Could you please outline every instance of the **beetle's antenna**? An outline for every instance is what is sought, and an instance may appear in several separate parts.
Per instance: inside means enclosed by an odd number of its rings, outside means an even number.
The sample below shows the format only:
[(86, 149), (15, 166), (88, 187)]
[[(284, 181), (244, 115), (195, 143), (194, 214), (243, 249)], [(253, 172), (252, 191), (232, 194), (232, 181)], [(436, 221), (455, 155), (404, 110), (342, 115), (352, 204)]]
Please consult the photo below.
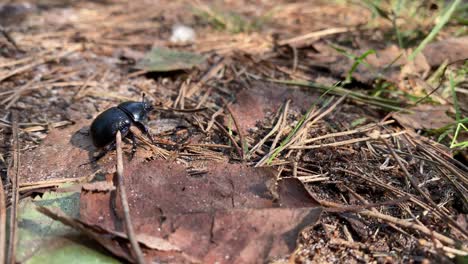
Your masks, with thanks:
[(142, 93), (142, 101), (144, 104), (145, 100), (145, 93)]

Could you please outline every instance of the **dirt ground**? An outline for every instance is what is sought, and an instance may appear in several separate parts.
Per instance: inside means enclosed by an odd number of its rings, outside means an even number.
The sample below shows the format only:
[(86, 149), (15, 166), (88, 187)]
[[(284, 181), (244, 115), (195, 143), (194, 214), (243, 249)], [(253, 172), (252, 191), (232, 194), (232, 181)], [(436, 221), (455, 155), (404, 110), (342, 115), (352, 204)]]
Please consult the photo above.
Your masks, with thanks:
[[(435, 25), (434, 17), (445, 10), (440, 1), (422, 1), (415, 14), (410, 16), (411, 4), (396, 18), (389, 0), (374, 10), (362, 1), (74, 1), (37, 0), (21, 5), (11, 0), (12, 10), (0, 9), (0, 23), (5, 33), (0, 35), (0, 165), (7, 207), (17, 206), (11, 199), (18, 190), (20, 205), (29, 198), (70, 187), (61, 185), (78, 180), (79, 214), (81, 231), (98, 232), (96, 227), (123, 232), (122, 224), (116, 224), (119, 213), (112, 213), (113, 189), (108, 186), (86, 185), (101, 180), (112, 182), (116, 161), (115, 151), (109, 151), (99, 162), (90, 162), (99, 150), (93, 146), (89, 132), (89, 125), (99, 113), (124, 101), (140, 101), (143, 93), (155, 108), (149, 114), (147, 125), (156, 142), (137, 132), (138, 144), (136, 156), (130, 160), (131, 143), (124, 139), (124, 164), (130, 209), (137, 232), (163, 238), (179, 248), (144, 248), (146, 260), (174, 263), (182, 262), (223, 263), (262, 262), (283, 263), (399, 263), (404, 262), (467, 263), (468, 176), (466, 147), (467, 77), (468, 39), (466, 35), (466, 5), (454, 14), (443, 30), (411, 60), (411, 54)], [(168, 51), (160, 47), (195, 54), (201, 61), (182, 61), (177, 57), (163, 63), (164, 70), (140, 62), (148, 59), (149, 50)], [(127, 240), (115, 246), (116, 237), (107, 242), (97, 241), (109, 255), (131, 262), (136, 261)], [(195, 37), (185, 42), (170, 41), (178, 24), (194, 30)], [(16, 134), (11, 128), (16, 125), (20, 126)], [(17, 257), (24, 263), (29, 257)]]

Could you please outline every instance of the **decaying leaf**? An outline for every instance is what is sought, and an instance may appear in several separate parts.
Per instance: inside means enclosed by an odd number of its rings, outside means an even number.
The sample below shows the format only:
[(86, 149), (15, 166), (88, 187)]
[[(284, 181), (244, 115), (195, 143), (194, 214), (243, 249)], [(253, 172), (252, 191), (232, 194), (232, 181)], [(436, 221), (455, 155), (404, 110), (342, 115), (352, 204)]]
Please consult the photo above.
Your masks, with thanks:
[(252, 84), (255, 89), (244, 89), (237, 93), (235, 102), (232, 106), (233, 113), (238, 120), (240, 128), (244, 134), (247, 134), (249, 129), (254, 128), (258, 122), (264, 121), (269, 116), (276, 112), (287, 100), (291, 100), (291, 108), (299, 112), (307, 111), (307, 110), (318, 97), (316, 94), (297, 89), (290, 89), (290, 87), (280, 85), (271, 83), (267, 85), (265, 83), (253, 81)]
[[(93, 173), (95, 165), (91, 164), (81, 165), (90, 161), (94, 152), (97, 150), (93, 145), (90, 136), (88, 135), (86, 125), (90, 123), (78, 122), (74, 125), (68, 127), (64, 129), (55, 129), (51, 131), (42, 143), (41, 147), (25, 153), (22, 157), (22, 166), (20, 169), (20, 179), (24, 182), (33, 182), (58, 178), (75, 178), (87, 176)], [(115, 163), (105, 163), (113, 167)]]
[(18, 238), (16, 254), (16, 261), (23, 263), (63, 263), (72, 260), (78, 263), (119, 263), (117, 260), (93, 248), (98, 244), (90, 243), (89, 239), (71, 228), (40, 213), (36, 210), (37, 206), (52, 206), (62, 210), (72, 217), (77, 217), (79, 212), (79, 192), (73, 192), (57, 193), (53, 192), (46, 192), (40, 197), (33, 199), (28, 198), (21, 201), (18, 222)]
[(151, 249), (154, 249), (162, 251), (180, 251), (180, 248), (177, 247), (170, 243), (166, 240), (158, 237), (152, 236), (150, 236), (146, 234), (138, 234), (137, 237), (138, 242), (139, 242), (147, 247)]
[[(115, 152), (111, 151), (97, 162), (90, 162), (93, 158), (94, 154), (99, 151), (93, 144), (89, 132), (89, 120), (82, 120), (64, 129), (52, 129), (42, 143), (41, 147), (35, 149), (24, 153), (21, 164), (20, 173), (21, 182), (35, 182), (54, 179), (73, 178), (88, 177), (94, 173), (99, 169), (104, 173), (113, 172), (115, 169)], [(145, 158), (146, 153), (143, 148), (139, 148), (136, 153), (136, 158)]]
[[(130, 163), (126, 168), (125, 179), (133, 225), (139, 235), (144, 234), (154, 237), (165, 238), (172, 245), (182, 251), (169, 254), (154, 251), (148, 252), (147, 258), (152, 261), (163, 261), (176, 262), (174, 258), (179, 260), (188, 258), (207, 263), (241, 263), (262, 262), (287, 255), (295, 248), (297, 236), (302, 229), (309, 225), (313, 225), (320, 217), (321, 208), (313, 201), (301, 203), (281, 203), (281, 194), (285, 192), (280, 190), (280, 203), (276, 202), (269, 190), (268, 183), (275, 176), (270, 168), (255, 168), (237, 164), (207, 163), (208, 173), (195, 177), (188, 175), (184, 167), (175, 163), (156, 160), (144, 163)], [(110, 193), (82, 192), (80, 213), (82, 221), (111, 230), (119, 230), (122, 213), (118, 201), (113, 209)], [(285, 182), (285, 189), (299, 189), (304, 186), (291, 186)], [(298, 190), (288, 195), (305, 194), (304, 190)], [(279, 209), (280, 204), (286, 205)], [(301, 196), (297, 200), (305, 198)]]
[(288, 177), (290, 178), (285, 178), (281, 179), (278, 183), (278, 192), (280, 204), (281, 207), (291, 208), (312, 207), (317, 207), (321, 204), (312, 197), (312, 196), (301, 181), (297, 178)]
[(189, 69), (193, 67), (202, 63), (205, 59), (203, 56), (198, 54), (184, 51), (177, 51), (162, 47), (156, 47), (146, 54), (142, 60), (137, 63), (136, 68), (152, 72), (164, 72)]
[(427, 130), (438, 129), (443, 127), (454, 122), (452, 118), (447, 115), (447, 111), (450, 110), (448, 106), (423, 105), (419, 105), (415, 107), (410, 109), (413, 113), (394, 113), (392, 116), (403, 126), (407, 128), (418, 130)]
[[(446, 61), (451, 62), (468, 57), (468, 37), (462, 37), (458, 38), (452, 38), (439, 41), (428, 44), (420, 55), (413, 61), (408, 61), (407, 58), (408, 51), (400, 49), (397, 45), (391, 45), (383, 49), (377, 50), (375, 54), (368, 55), (364, 60), (365, 63), (361, 63), (353, 73), (352, 76), (358, 81), (363, 83), (370, 84), (376, 79), (381, 78), (391, 82), (398, 83), (409, 74), (426, 74), (432, 68), (437, 67)], [(326, 55), (326, 62), (322, 58), (323, 56), (318, 57), (323, 64), (327, 64), (330, 69), (335, 75), (346, 76), (351, 68), (354, 61), (342, 54), (327, 45), (319, 44), (313, 45), (321, 54)], [(365, 53), (368, 49), (349, 51), (350, 55), (358, 56)]]

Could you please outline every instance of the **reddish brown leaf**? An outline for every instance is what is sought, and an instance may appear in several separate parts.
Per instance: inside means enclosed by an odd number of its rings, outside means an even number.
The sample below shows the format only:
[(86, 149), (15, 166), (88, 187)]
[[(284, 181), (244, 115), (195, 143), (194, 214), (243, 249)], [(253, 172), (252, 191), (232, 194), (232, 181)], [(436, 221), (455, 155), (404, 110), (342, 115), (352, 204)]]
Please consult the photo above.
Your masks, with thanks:
[[(126, 166), (125, 180), (133, 223), (138, 233), (167, 239), (171, 245), (182, 251), (169, 254), (166, 252), (152, 251), (146, 256), (153, 261), (166, 261), (174, 263), (190, 259), (208, 263), (232, 263), (261, 262), (290, 253), (295, 247), (297, 236), (303, 228), (316, 222), (320, 215), (321, 210), (316, 203), (308, 202), (294, 205), (301, 208), (279, 208), (268, 188), (268, 182), (275, 177), (270, 168), (253, 168), (238, 164), (227, 164), (211, 163), (207, 165), (208, 173), (202, 176), (194, 177), (188, 175), (183, 166), (165, 161), (152, 161), (145, 163), (131, 163)], [(80, 216), (88, 223), (100, 225), (107, 229), (118, 230), (121, 226), (121, 213), (120, 202), (114, 203), (111, 193), (82, 192)], [(303, 199), (307, 191), (299, 190), (302, 186), (286, 186), (287, 189), (296, 189), (290, 195), (301, 195), (298, 199)]]
[[(63, 129), (52, 129), (41, 145), (32, 151), (25, 152), (22, 158), (20, 173), (20, 179), (24, 182), (34, 182), (52, 179), (75, 178), (90, 176), (99, 169), (103, 172), (113, 173), (115, 169), (115, 151), (110, 151), (102, 158), (97, 162), (90, 163), (95, 153), (101, 151), (94, 147), (89, 132), (89, 128), (90, 120), (80, 120), (76, 124)], [(148, 151), (142, 148), (138, 148), (135, 159), (142, 159), (148, 156)]]
[(431, 67), (436, 67), (441, 64), (445, 61), (450, 62), (468, 58), (468, 36), (457, 38), (450, 38), (431, 43), (427, 45), (423, 52), (428, 62)]
[[(25, 152), (22, 158), (20, 173), (20, 177), (23, 182), (31, 182), (56, 178), (74, 178), (87, 176), (94, 172), (99, 165), (93, 164), (81, 165), (90, 161), (92, 153), (96, 151), (87, 132), (88, 121), (84, 121), (68, 127), (65, 129), (55, 129), (51, 131), (41, 145), (32, 151)], [(103, 163), (101, 163), (104, 167), (115, 166), (113, 162), (111, 162), (107, 159), (103, 159)]]
[(450, 107), (446, 106), (423, 105), (419, 105), (409, 110), (415, 111), (409, 114), (403, 113), (394, 113), (392, 116), (403, 126), (407, 128), (418, 130), (425, 129), (423, 130), (437, 129), (445, 126), (454, 122), (455, 121), (446, 114)]
[[(413, 75), (424, 73), (442, 64), (444, 61), (451, 62), (465, 58), (468, 58), (468, 37), (463, 37), (459, 38), (452, 38), (439, 41), (428, 44), (423, 51), (414, 61), (408, 62), (406, 55), (410, 51), (405, 51), (394, 45), (389, 46), (384, 49), (377, 50), (375, 54), (368, 55), (364, 61), (369, 65), (360, 64), (353, 74), (353, 78), (360, 82), (370, 84), (377, 78), (382, 78), (392, 82), (397, 83), (410, 73)], [(334, 74), (346, 77), (354, 62), (354, 61), (341, 54), (327, 45), (318, 43), (313, 46), (322, 54), (328, 56), (315, 56), (319, 61), (317, 62), (327, 65)], [(359, 56), (371, 48), (364, 48), (350, 52), (348, 53)], [(403, 74), (401, 72), (404, 65)]]
[(304, 111), (308, 109), (317, 98), (316, 94), (306, 92), (298, 89), (294, 89), (271, 83), (267, 85), (263, 82), (253, 82), (252, 85), (256, 89), (245, 89), (240, 91), (236, 96), (236, 101), (232, 108), (233, 113), (237, 119), (240, 127), (244, 134), (247, 134), (249, 129), (256, 127), (257, 123), (263, 121), (269, 116), (275, 113), (284, 102), (288, 99), (292, 101), (291, 105), (295, 110)]
[(278, 193), (280, 201), (280, 206), (288, 208), (313, 207), (317, 207), (321, 204), (315, 199), (312, 196), (301, 181), (297, 178), (282, 178), (278, 183)]

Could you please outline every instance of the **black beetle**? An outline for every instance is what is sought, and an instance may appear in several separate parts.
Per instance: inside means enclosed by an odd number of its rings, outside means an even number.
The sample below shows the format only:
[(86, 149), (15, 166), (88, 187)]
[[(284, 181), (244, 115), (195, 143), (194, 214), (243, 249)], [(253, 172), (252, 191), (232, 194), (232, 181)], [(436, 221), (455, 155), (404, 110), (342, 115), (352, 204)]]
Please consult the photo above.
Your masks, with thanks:
[(137, 127), (141, 131), (154, 143), (153, 139), (147, 127), (142, 122), (146, 117), (148, 112), (152, 110), (152, 106), (144, 100), (144, 95), (141, 102), (130, 101), (124, 102), (115, 107), (109, 108), (97, 116), (92, 123), (90, 128), (90, 132), (94, 146), (105, 150), (94, 159), (96, 160), (100, 159), (108, 151), (115, 148), (116, 143), (115, 139), (117, 131), (121, 132), (123, 138), (129, 136), (133, 144), (132, 155), (136, 152), (136, 142), (135, 137), (129, 128), (133, 125)]

